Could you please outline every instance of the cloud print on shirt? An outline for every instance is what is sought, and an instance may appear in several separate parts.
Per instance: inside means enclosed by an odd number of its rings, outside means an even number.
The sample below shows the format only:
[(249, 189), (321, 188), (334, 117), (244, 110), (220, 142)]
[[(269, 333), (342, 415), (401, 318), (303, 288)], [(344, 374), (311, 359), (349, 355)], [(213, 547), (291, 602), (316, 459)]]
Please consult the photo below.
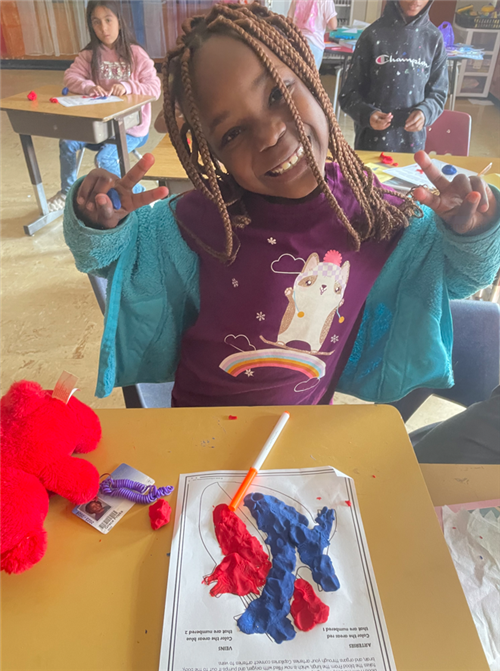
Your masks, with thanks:
[(295, 258), (292, 254), (284, 253), (276, 260), (271, 263), (271, 270), (277, 274), (300, 274), (304, 268), (305, 260), (301, 258)]
[(251, 344), (247, 336), (243, 334), (233, 335), (235, 334), (229, 334), (224, 338), (224, 342), (240, 352), (255, 351), (256, 347)]

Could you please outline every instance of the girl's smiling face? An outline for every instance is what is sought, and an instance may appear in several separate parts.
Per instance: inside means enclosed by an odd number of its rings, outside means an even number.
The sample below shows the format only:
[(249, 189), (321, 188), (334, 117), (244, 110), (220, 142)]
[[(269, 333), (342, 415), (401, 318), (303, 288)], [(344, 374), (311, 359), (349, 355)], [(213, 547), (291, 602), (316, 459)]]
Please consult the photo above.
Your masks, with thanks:
[[(304, 198), (317, 188), (317, 182), (307, 162), (292, 115), (279, 89), (253, 50), (241, 41), (225, 35), (214, 35), (195, 53), (192, 67), (194, 92), (200, 114), (203, 132), (213, 153), (223, 164), (239, 185), (246, 190), (265, 195), (294, 199)], [(260, 44), (288, 89), (304, 124), (305, 132), (311, 143), (314, 157), (319, 169), (323, 171), (328, 149), (328, 122), (319, 104), (303, 82), (270, 51)], [(189, 110), (185, 110), (186, 117), (190, 120)]]

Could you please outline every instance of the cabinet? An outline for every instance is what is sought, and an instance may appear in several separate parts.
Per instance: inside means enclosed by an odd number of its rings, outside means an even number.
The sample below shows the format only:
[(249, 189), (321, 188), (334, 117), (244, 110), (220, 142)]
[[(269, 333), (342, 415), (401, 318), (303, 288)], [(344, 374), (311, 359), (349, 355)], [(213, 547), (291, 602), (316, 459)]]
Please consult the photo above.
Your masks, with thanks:
[(335, 0), (335, 8), (337, 12), (337, 19), (339, 27), (352, 25), (353, 17), (353, 10), (354, 0)]
[(486, 98), (489, 93), (500, 45), (500, 31), (484, 29), (466, 29), (454, 24), (453, 28), (455, 36), (455, 42), (470, 45), (484, 50), (482, 61), (464, 60), (461, 64), (456, 97), (469, 97)]

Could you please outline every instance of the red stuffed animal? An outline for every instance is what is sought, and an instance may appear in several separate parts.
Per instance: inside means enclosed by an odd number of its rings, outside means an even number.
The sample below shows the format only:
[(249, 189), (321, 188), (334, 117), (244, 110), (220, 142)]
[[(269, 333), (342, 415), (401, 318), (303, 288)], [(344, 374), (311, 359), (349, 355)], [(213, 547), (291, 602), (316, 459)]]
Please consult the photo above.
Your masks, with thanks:
[(35, 382), (21, 381), (14, 383), (1, 401), (1, 569), (9, 573), (19, 573), (30, 568), (44, 556), (47, 543), (46, 532), (42, 526), (48, 511), (49, 492), (61, 495), (75, 504), (81, 504), (91, 500), (97, 495), (99, 484), (99, 474), (95, 467), (85, 460), (71, 457), (73, 453), (86, 453), (96, 448), (101, 436), (101, 429), (98, 417), (90, 408), (74, 397), (66, 403), (52, 396), (52, 391), (44, 390)]

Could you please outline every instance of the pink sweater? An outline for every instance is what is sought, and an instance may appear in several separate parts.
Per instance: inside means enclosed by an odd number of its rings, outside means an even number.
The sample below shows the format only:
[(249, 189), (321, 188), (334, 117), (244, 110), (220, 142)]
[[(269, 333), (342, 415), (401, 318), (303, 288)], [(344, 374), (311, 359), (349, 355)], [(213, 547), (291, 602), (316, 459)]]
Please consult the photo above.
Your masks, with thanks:
[[(101, 47), (100, 58), (99, 77), (97, 82), (92, 81), (91, 64), (91, 51), (81, 51), (64, 75), (64, 85), (68, 87), (71, 92), (78, 94), (88, 94), (91, 88), (97, 84), (108, 90), (116, 83), (120, 83), (125, 87), (127, 94), (153, 95), (158, 100), (161, 90), (161, 84), (152, 60), (140, 46), (132, 44), (133, 62), (132, 69), (121, 61), (115, 51), (104, 46)], [(151, 105), (147, 104), (142, 107), (142, 123), (126, 131), (129, 134), (136, 137), (143, 137), (148, 133), (151, 120)]]

